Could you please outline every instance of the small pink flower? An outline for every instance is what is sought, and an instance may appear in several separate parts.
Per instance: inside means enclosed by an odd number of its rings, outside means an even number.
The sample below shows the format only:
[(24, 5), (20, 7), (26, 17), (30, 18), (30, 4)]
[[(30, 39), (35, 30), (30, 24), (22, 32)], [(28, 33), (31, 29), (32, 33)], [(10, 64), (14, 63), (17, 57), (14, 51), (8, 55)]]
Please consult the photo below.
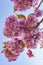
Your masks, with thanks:
[(36, 10), (41, 0), (33, 0), (33, 5), (32, 5)]
[(16, 32), (17, 33), (16, 29), (17, 27), (17, 18), (13, 15), (11, 16), (6, 19), (5, 26), (3, 32), (4, 35), (10, 38), (14, 36)]
[(33, 14), (35, 13), (31, 14), (27, 17), (27, 22), (26, 22), (28, 27), (30, 27), (31, 28), (36, 26), (38, 22), (38, 20), (36, 16)]
[(39, 17), (43, 15), (43, 10), (36, 10), (34, 14), (36, 17)]
[(34, 57), (34, 55), (32, 51), (32, 50), (29, 49), (27, 53), (28, 56), (30, 57)]

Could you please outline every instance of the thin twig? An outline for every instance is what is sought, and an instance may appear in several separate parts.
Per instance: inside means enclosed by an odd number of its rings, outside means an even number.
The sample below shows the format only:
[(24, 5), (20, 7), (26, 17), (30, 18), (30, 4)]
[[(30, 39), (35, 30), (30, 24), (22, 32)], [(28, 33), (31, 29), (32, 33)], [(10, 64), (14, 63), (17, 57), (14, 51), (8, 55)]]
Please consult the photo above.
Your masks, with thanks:
[(35, 11), (39, 9), (40, 6), (43, 1), (43, 0), (41, 0), (41, 1)]
[(38, 27), (43, 21), (43, 17), (42, 20), (40, 22), (39, 21), (35, 27), (32, 28), (34, 28)]

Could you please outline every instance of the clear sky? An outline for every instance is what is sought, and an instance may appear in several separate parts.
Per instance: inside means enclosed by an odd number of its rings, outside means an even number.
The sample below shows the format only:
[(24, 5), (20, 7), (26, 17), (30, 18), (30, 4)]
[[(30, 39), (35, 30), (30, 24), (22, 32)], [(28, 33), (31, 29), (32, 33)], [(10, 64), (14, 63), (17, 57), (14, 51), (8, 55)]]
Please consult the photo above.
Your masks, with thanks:
[[(35, 57), (34, 58), (30, 58), (26, 55), (26, 51), (27, 51), (25, 48), (24, 52), (21, 53), (18, 59), (14, 62), (8, 62), (7, 58), (4, 56), (5, 55), (1, 53), (1, 52), (3, 48), (3, 41), (10, 40), (4, 36), (3, 33), (2, 33), (5, 21), (6, 18), (11, 15), (16, 15), (16, 13), (20, 14), (21, 13), (25, 14), (23, 15), (27, 15), (32, 12), (33, 12), (33, 8), (31, 8), (31, 9), (24, 12), (19, 12), (14, 13), (13, 10), (13, 8), (14, 4), (9, 0), (0, 0), (0, 65), (43, 65), (43, 49), (40, 49), (40, 47), (38, 45), (36, 49), (33, 49), (33, 51), (35, 55)], [(43, 9), (43, 2), (42, 5), (41, 4), (40, 9)], [(43, 27), (43, 25), (40, 26)]]

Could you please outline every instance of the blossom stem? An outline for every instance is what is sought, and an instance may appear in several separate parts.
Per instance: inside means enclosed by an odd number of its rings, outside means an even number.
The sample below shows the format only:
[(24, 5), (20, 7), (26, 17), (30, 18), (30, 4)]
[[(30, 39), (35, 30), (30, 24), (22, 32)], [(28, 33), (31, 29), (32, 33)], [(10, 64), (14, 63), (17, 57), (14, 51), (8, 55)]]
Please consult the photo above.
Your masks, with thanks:
[(36, 26), (30, 27), (30, 28), (34, 29), (32, 28), (37, 28), (43, 21), (43, 17), (40, 22), (38, 22)]
[(39, 26), (43, 21), (43, 17), (41, 20), (37, 25), (36, 27), (35, 25), (35, 28)]
[(35, 11), (39, 9), (40, 6), (43, 1), (43, 0), (41, 0), (41, 1)]
[(37, 28), (43, 21), (43, 17), (41, 21), (36, 24), (38, 25), (31, 27), (25, 27), (27, 26), (23, 27), (24, 26), (20, 27), (22, 26), (17, 26), (17, 27), (25, 29), (24, 28), (26, 29), (27, 28), (30, 30), (34, 29), (32, 28)]

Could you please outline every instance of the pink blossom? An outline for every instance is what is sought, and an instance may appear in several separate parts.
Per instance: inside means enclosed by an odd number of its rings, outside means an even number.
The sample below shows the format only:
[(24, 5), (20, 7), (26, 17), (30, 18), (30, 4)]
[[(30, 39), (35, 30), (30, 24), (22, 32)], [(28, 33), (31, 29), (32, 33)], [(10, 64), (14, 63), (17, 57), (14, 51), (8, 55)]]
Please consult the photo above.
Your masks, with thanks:
[(7, 48), (6, 47), (3, 51), (3, 52), (8, 59), (9, 63), (11, 61), (16, 61), (17, 57), (18, 59), (19, 53), (12, 53), (11, 50), (10, 50)]
[(25, 46), (28, 48), (34, 48), (32, 49), (36, 48), (40, 38), (40, 33), (35, 34), (34, 36), (34, 33), (32, 37), (31, 34), (27, 36), (25, 34), (24, 42), (25, 40)]
[(40, 0), (12, 0), (10, 1), (14, 2), (15, 5), (14, 6), (16, 9), (21, 11), (26, 10), (32, 7), (34, 7), (36, 9), (38, 7)]
[(38, 17), (43, 16), (43, 10), (36, 10), (34, 14), (37, 18)]
[(18, 10), (24, 10), (28, 9), (32, 6), (33, 0), (10, 0), (13, 1), (15, 4), (14, 8), (15, 6), (17, 9)]
[(16, 17), (12, 15), (13, 16), (11, 16), (6, 19), (5, 26), (3, 32), (3, 33), (5, 36), (10, 38), (14, 36), (17, 36), (21, 33), (17, 33), (21, 31), (20, 30), (18, 27), (18, 22), (17, 17)]
[(28, 56), (30, 57), (34, 57), (34, 55), (32, 51), (32, 50), (29, 49), (27, 53)]
[(33, 14), (35, 13), (31, 14), (27, 17), (27, 22), (26, 22), (28, 26), (28, 27), (32, 27), (37, 25), (38, 21), (37, 17)]
[(5, 36), (9, 37), (13, 37), (14, 33), (14, 29), (16, 29), (17, 22), (17, 18), (13, 15), (9, 17), (6, 19), (4, 30), (3, 32)]
[(24, 47), (22, 47), (22, 40), (20, 40), (17, 38), (16, 38), (12, 41), (7, 41), (5, 44), (5, 48), (4, 46), (3, 52), (10, 62), (11, 61), (15, 61), (23, 50), (24, 50)]
[[(3, 32), (5, 36), (11, 38), (11, 40), (10, 41), (8, 41), (5, 43), (5, 46), (4, 46), (3, 52), (8, 59), (9, 61), (15, 61), (18, 57), (22, 51), (23, 52), (24, 48), (26, 47), (27, 49), (30, 49), (31, 48), (31, 49), (35, 49), (37, 47), (37, 45), (40, 40), (43, 37), (41, 35), (42, 33), (40, 32), (40, 28), (38, 26), (39, 25), (39, 22), (38, 19), (35, 14), (33, 13), (27, 16), (27, 18), (25, 19), (23, 18), (23, 19), (18, 19), (17, 17), (13, 16), (8, 17), (5, 22), (4, 32)], [(29, 53), (26, 54), (29, 55), (29, 57), (32, 57), (34, 55), (32, 54), (31, 50), (29, 50)], [(22, 36), (23, 36), (23, 37)], [(20, 37), (20, 38), (19, 37)], [(22, 37), (22, 38), (21, 37)]]
[(33, 3), (32, 7), (33, 6), (36, 10), (41, 0), (34, 0)]

